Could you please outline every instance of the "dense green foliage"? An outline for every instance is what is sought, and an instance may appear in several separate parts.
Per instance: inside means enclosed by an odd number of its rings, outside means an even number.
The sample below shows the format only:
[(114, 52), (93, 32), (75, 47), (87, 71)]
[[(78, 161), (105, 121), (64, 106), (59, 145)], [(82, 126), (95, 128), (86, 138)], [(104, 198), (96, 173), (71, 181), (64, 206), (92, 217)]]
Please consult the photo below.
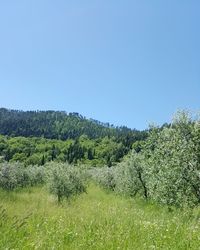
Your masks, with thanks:
[(0, 134), (5, 135), (13, 136), (34, 137), (42, 137), (50, 139), (59, 139), (63, 140), (70, 139), (77, 139), (82, 135), (86, 135), (90, 139), (94, 139), (107, 137), (114, 137), (118, 142), (122, 142), (124, 146), (130, 148), (132, 145), (132, 143), (138, 140), (143, 140), (146, 136), (146, 131), (141, 132), (136, 130), (132, 130), (124, 126), (120, 127), (115, 127), (107, 123), (102, 123), (98, 121), (91, 119), (87, 119), (79, 114), (77, 113), (70, 113), (55, 111), (26, 111), (28, 112), (13, 110), (9, 110), (4, 108), (0, 108)]
[(171, 125), (162, 129), (152, 127), (149, 132), (149, 135), (146, 141), (140, 144), (140, 149), (134, 152), (123, 162), (116, 167), (99, 169), (92, 172), (94, 179), (103, 186), (111, 189), (119, 193), (132, 196), (141, 195), (146, 199), (151, 199), (163, 204), (179, 206), (192, 206), (200, 204), (200, 126), (199, 119), (193, 120), (186, 112), (178, 113)]
[(99, 166), (106, 165), (110, 166), (114, 163), (119, 161), (126, 153), (127, 155), (128, 149), (121, 143), (116, 141), (114, 137), (110, 138), (106, 137), (97, 139), (90, 139), (84, 135), (79, 138), (75, 140), (71, 139), (65, 141), (59, 140), (54, 140), (42, 138), (9, 137), (0, 135), (0, 155), (2, 159), (7, 161), (14, 162), (18, 161), (26, 164), (26, 166), (31, 165), (43, 165), (47, 162), (52, 161), (62, 162), (75, 163), (75, 164), (79, 162), (93, 166)]
[(47, 162), (52, 161), (73, 163), (74, 164), (80, 162), (94, 166), (106, 165), (110, 166), (117, 162), (125, 155), (129, 152), (132, 147), (133, 143), (143, 140), (147, 137), (147, 131), (142, 131), (132, 130), (126, 127), (115, 127), (112, 125), (101, 123), (95, 120), (89, 120), (76, 113), (70, 113), (54, 111), (28, 111), (26, 112), (0, 108), (0, 156), (2, 156), (4, 160), (13, 162), (17, 161), (25, 163), (26, 166), (31, 165), (43, 165)]
[(160, 206), (135, 199), (125, 198), (104, 191), (93, 185), (88, 188), (88, 193), (80, 196), (70, 202), (63, 201), (62, 206), (58, 205), (54, 197), (47, 193), (45, 189), (36, 187), (10, 192), (0, 190), (0, 249), (5, 249), (42, 250), (47, 249), (66, 250), (114, 250), (118, 249), (129, 250), (150, 250), (155, 249), (172, 250), (179, 250), (188, 249), (195, 250), (199, 249), (200, 216), (200, 209), (196, 208), (192, 210), (176, 210), (169, 212), (165, 206)]

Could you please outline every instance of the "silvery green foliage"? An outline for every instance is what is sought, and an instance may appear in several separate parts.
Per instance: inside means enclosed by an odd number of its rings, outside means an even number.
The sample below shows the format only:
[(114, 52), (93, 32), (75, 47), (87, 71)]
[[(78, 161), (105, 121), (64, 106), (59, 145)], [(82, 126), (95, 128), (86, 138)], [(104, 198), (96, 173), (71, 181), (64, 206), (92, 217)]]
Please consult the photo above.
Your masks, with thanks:
[(130, 157), (130, 158), (125, 161), (117, 166), (115, 172), (115, 181), (116, 185), (115, 187), (115, 191), (121, 194), (128, 195), (132, 197), (138, 194), (146, 198), (147, 199), (148, 198), (148, 194), (146, 184), (147, 186), (146, 171), (146, 166), (143, 158), (141, 154), (137, 154), (133, 152)]
[(44, 175), (44, 171), (43, 167), (31, 166), (30, 166), (26, 168), (21, 164), (16, 162), (17, 163), (12, 163), (4, 162), (0, 164), (0, 187), (7, 190), (12, 190), (16, 188), (30, 186), (35, 185), (41, 183), (43, 183)]
[(24, 168), (24, 173), (27, 177), (28, 183), (27, 181), (27, 185), (34, 186), (39, 184), (43, 184), (45, 181), (45, 167), (43, 166), (39, 166), (35, 165), (37, 166), (29, 166)]
[(143, 152), (146, 158), (148, 182), (147, 181), (148, 192), (151, 199), (169, 205), (183, 206), (186, 205), (192, 206), (200, 202), (200, 167), (199, 152), (200, 136), (199, 121), (195, 121), (185, 112), (179, 112), (174, 119), (171, 127), (158, 131), (157, 128), (152, 128), (150, 135), (147, 141), (146, 146), (143, 150)]
[(144, 197), (169, 206), (173, 205), (178, 206), (193, 206), (200, 203), (200, 123), (199, 119), (193, 119), (188, 112), (178, 112), (174, 118), (171, 125), (162, 129), (152, 126), (150, 129), (149, 136), (139, 153), (132, 152), (129, 158), (118, 164), (117, 166), (110, 168), (105, 167), (97, 170), (94, 170), (92, 175), (95, 180), (102, 186), (124, 195), (134, 196), (138, 194)]
[(47, 186), (50, 192), (51, 193), (57, 196), (59, 202), (64, 198), (68, 199), (72, 196), (74, 196), (84, 192), (86, 192), (87, 177), (84, 170), (79, 167), (74, 166), (67, 164), (57, 163), (53, 163), (53, 162), (47, 165), (46, 166), (46, 170)]
[(109, 189), (114, 191), (115, 189), (116, 184), (115, 181), (116, 168), (115, 167), (111, 167), (111, 168), (104, 166), (106, 167), (99, 168), (93, 169), (95, 170), (90, 171), (90, 174), (93, 180), (101, 186), (106, 189)]
[(109, 189), (123, 195), (128, 196), (134, 196), (137, 194), (139, 194), (147, 198), (148, 196), (146, 185), (146, 178), (144, 161), (142, 156), (138, 154), (134, 153), (133, 153), (130, 158), (123, 162), (118, 164), (119, 165), (109, 168), (110, 167), (105, 167), (97, 169), (92, 170), (91, 173), (93, 180), (95, 180), (98, 184), (104, 188)]
[(21, 165), (17, 164), (19, 163), (10, 164), (5, 162), (0, 164), (0, 187), (7, 190), (12, 190), (17, 187), (19, 186), (19, 178), (21, 174)]

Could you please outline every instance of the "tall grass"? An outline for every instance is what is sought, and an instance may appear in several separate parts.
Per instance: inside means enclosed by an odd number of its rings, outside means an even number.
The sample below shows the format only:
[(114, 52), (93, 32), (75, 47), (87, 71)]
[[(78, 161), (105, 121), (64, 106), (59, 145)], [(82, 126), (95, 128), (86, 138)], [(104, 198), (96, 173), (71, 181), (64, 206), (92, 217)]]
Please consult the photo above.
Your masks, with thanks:
[(28, 188), (19, 191), (7, 192), (0, 189), (0, 249), (67, 249), (71, 250), (98, 249), (106, 250), (127, 249), (181, 249), (200, 249), (200, 209), (196, 208), (192, 210), (174, 210), (170, 212), (164, 207), (134, 199), (119, 197), (112, 193), (106, 192), (95, 185), (91, 185), (88, 190), (88, 194), (83, 194), (76, 198), (69, 201), (65, 201), (59, 206), (54, 197), (48, 194), (44, 188), (40, 187)]

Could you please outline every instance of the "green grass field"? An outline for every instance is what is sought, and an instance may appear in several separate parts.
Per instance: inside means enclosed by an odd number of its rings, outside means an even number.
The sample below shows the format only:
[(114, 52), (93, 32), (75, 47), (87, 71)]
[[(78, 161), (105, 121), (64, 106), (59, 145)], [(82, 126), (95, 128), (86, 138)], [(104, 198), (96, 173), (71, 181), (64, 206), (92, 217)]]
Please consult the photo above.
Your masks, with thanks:
[(127, 199), (122, 197), (116, 196), (112, 193), (108, 193), (92, 184), (88, 190), (88, 194), (84, 194), (69, 202), (65, 201), (60, 205), (58, 205), (55, 198), (47, 193), (45, 189), (40, 187), (26, 189), (9, 193), (1, 190), (0, 193), (0, 249), (70, 249), (74, 250), (95, 249), (109, 250), (126, 249), (178, 249), (182, 250), (187, 249), (200, 249), (200, 209), (179, 211), (181, 210), (175, 210), (170, 212), (165, 208), (138, 200)]

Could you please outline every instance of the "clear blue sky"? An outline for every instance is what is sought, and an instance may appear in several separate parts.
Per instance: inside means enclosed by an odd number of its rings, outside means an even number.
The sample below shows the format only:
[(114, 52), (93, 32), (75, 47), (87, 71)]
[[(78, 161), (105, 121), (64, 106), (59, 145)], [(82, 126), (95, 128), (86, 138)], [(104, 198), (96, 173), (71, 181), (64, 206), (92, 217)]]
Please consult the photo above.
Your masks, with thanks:
[(70, 112), (78, 112), (84, 116), (119, 125), (126, 125), (133, 128), (143, 129), (148, 127), (149, 122), (160, 124), (170, 120), (173, 113), (178, 109), (186, 109), (196, 110), (200, 109), (200, 0), (119, 0), (70, 0), (8, 0), (0, 2), (0, 106), (9, 108), (27, 110), (64, 110)]

